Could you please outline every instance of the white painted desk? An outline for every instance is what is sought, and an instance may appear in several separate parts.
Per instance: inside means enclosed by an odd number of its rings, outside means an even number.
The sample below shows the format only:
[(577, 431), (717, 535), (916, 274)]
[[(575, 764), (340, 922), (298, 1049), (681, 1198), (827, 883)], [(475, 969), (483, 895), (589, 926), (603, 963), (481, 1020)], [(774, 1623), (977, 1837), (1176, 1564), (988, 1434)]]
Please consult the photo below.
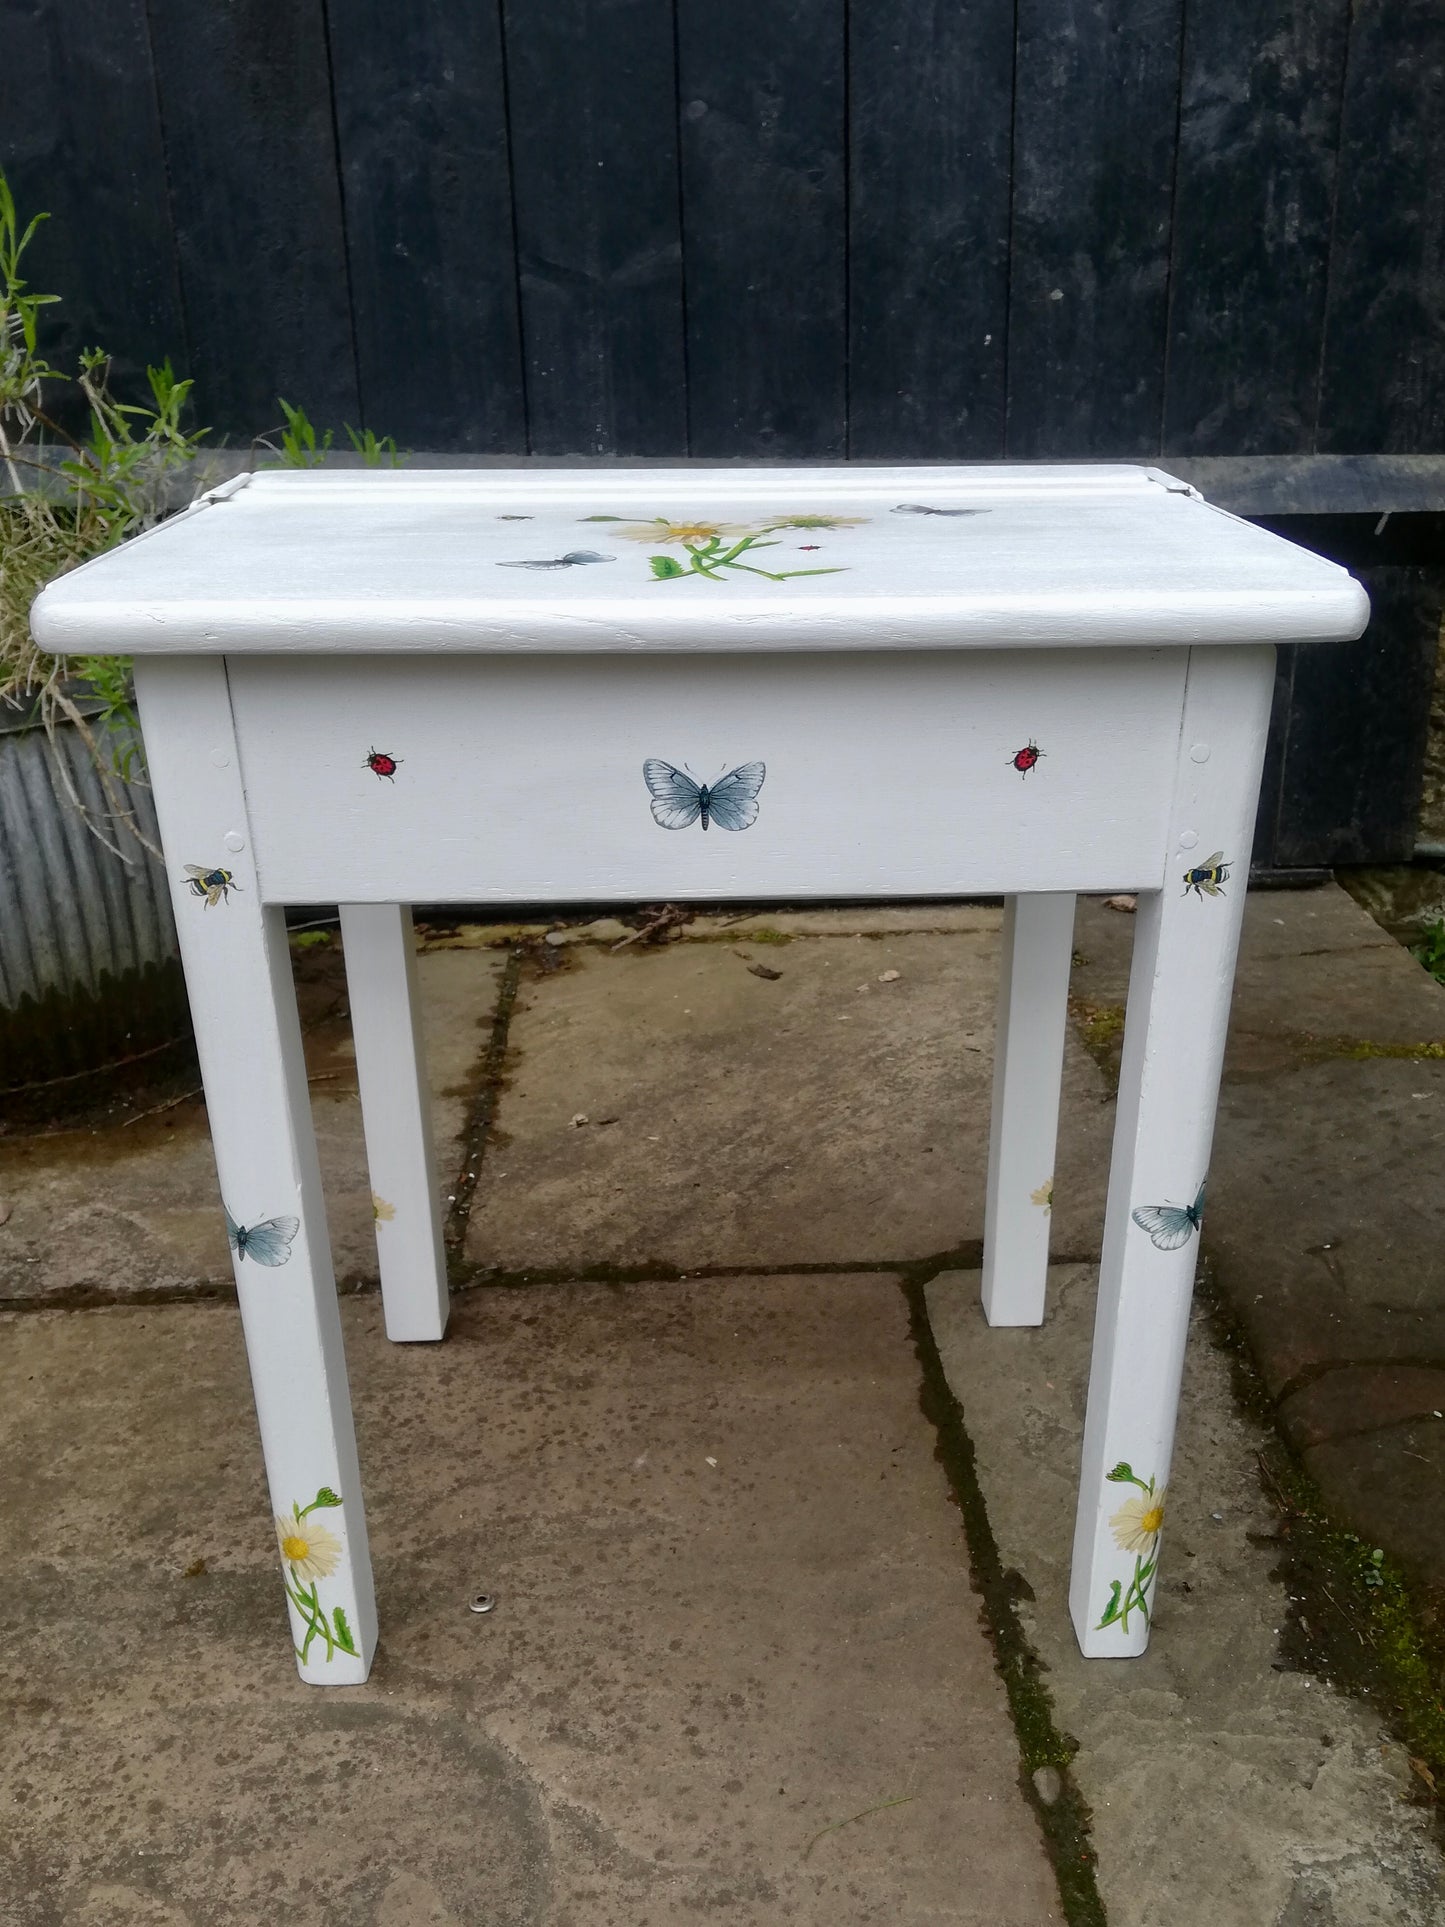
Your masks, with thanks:
[(297, 1655), (306, 1680), (344, 1684), (365, 1678), (377, 1632), (360, 1478), (283, 917), (286, 903), (340, 900), (372, 1188), (387, 1332), (401, 1341), (442, 1337), (448, 1301), (413, 983), (411, 902), (696, 901), (1004, 894), (1006, 937), (987, 1203), (983, 1305), (994, 1325), (1041, 1321), (1075, 892), (1140, 893), (1080, 1491), (1070, 1608), (1086, 1654), (1136, 1655), (1147, 1640), (1208, 1157), (1277, 643), (1356, 637), (1368, 603), (1347, 573), (1219, 511), (1157, 471), (1114, 469), (721, 469), (267, 474), (224, 486), (186, 515), (61, 579), (35, 605), (36, 637), (51, 651), (132, 653), (195, 1022)]

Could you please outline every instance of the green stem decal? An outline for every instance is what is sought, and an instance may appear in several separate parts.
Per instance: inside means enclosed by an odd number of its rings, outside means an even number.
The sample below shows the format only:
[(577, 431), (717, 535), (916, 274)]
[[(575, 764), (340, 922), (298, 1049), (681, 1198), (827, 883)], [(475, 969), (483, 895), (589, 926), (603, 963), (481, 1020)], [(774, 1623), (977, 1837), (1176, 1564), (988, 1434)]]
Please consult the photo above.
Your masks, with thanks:
[(687, 568), (671, 556), (654, 555), (649, 558), (654, 580), (676, 580), (686, 578), (689, 574), (713, 580), (724, 580), (721, 570), (732, 569), (763, 576), (774, 581), (842, 572), (841, 566), (782, 571), (769, 571), (741, 560), (742, 556), (756, 548), (778, 546), (776, 540), (770, 539), (783, 524), (777, 524), (745, 535), (725, 549), (719, 536), (685, 540), (683, 546), (689, 559)]

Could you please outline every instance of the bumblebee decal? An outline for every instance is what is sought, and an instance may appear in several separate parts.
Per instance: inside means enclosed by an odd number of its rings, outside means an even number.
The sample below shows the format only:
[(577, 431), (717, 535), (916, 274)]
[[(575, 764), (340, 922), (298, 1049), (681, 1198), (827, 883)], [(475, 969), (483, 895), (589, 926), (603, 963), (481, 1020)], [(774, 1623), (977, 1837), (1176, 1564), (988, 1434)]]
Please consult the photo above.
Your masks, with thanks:
[(1221, 896), (1223, 892), (1220, 886), (1228, 879), (1231, 866), (1225, 862), (1221, 851), (1215, 851), (1203, 864), (1190, 868), (1183, 873), (1184, 895), (1192, 891), (1198, 896)]

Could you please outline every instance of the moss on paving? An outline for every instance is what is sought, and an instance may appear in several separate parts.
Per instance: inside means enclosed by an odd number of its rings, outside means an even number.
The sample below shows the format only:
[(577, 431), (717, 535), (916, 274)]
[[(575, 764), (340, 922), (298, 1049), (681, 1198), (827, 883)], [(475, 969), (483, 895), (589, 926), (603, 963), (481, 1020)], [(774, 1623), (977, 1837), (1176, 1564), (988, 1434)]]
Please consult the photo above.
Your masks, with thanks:
[(1383, 1042), (1365, 1039), (1343, 1038), (1324, 1040), (1311, 1037), (1305, 1040), (1306, 1053), (1313, 1057), (1364, 1061), (1375, 1059), (1393, 1059), (1416, 1060), (1445, 1058), (1445, 1043), (1438, 1041), (1414, 1042)]
[[(936, 1433), (935, 1453), (944, 1470), (963, 1519), (973, 1581), (983, 1601), (983, 1616), (1005, 1688), (1021, 1752), (1020, 1791), (1035, 1811), (1059, 1885), (1065, 1920), (1073, 1927), (1106, 1927), (1106, 1916), (1095, 1873), (1097, 1858), (1091, 1842), (1091, 1814), (1068, 1769), (1078, 1744), (1058, 1729), (1040, 1661), (1025, 1634), (1016, 1611), (1021, 1578), (1003, 1567), (979, 1481), (975, 1453), (960, 1404), (949, 1385), (927, 1313), (926, 1284), (941, 1266), (906, 1267), (901, 1281), (908, 1307), (911, 1333), (922, 1375), (920, 1406)], [(1042, 1768), (1052, 1768), (1059, 1776), (1060, 1792), (1054, 1801), (1043, 1800), (1033, 1776)]]
[(1123, 1004), (1094, 1004), (1070, 995), (1068, 1009), (1087, 1052), (1105, 1074), (1112, 1094), (1117, 1091), (1120, 1060), (1126, 1012)]
[(1321, 1678), (1353, 1697), (1367, 1701), (1407, 1752), (1423, 1799), (1433, 1796), (1438, 1831), (1445, 1840), (1445, 1601), (1433, 1601), (1382, 1548), (1370, 1545), (1334, 1518), (1317, 1484), (1275, 1429), (1275, 1405), (1244, 1332), (1206, 1260), (1198, 1289), (1216, 1341), (1229, 1359), (1235, 1399), (1273, 1435), (1259, 1457), (1261, 1481), (1280, 1516), (1279, 1564), (1272, 1576), (1285, 1586), (1287, 1603), (1280, 1650), (1285, 1664)]

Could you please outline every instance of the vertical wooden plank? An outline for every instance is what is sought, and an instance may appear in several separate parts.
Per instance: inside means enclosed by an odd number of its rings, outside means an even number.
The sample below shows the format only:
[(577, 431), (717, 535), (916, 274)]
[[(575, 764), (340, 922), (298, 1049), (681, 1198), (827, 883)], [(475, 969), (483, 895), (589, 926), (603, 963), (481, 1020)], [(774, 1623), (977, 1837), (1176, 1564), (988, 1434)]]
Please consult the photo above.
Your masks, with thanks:
[(946, 0), (875, 0), (850, 7), (848, 57), (849, 453), (867, 459), (995, 460), (1003, 454), (1014, 16), (1013, 0), (959, 7)]
[(687, 452), (673, 21), (668, 0), (553, 0), (546, 6), (512, 3), (504, 15), (529, 420), (533, 452), (677, 456)]
[(1152, 455), (1158, 452), (1162, 429), (1163, 372), (1182, 0), (1019, 0), (1014, 155), (1013, 236), (1008, 363), (1008, 454), (1014, 458)]
[(1305, 452), (1313, 447), (1349, 0), (1213, 0), (1187, 12), (1173, 239), (1165, 436), (1166, 452), (1237, 455)]
[(366, 425), (419, 449), (523, 453), (527, 450), (500, 19), (495, 6), (458, 8), (441, 0), (416, 0), (402, 9), (378, 0), (329, 0), (328, 15), (362, 413)]
[(1296, 644), (1277, 648), (1275, 679), (1255, 827), (1252, 862), (1256, 869), (1267, 872), (1284, 866), (1279, 852), (1279, 842), (1285, 750), (1292, 701), (1295, 665), (1300, 649)]
[(1348, 644), (1312, 644), (1297, 651), (1292, 703), (1286, 728), (1276, 860), (1281, 867), (1410, 861), (1415, 838), (1437, 644), (1445, 601), (1445, 571), (1438, 567), (1389, 566), (1356, 569), (1371, 598), (1373, 616), (1362, 640)]
[(195, 376), (209, 421), (242, 442), (278, 422), (277, 394), (304, 408), (319, 425), (357, 419), (359, 413), (322, 0), (215, 0), (200, 8), (185, 0), (149, 0), (152, 38)]
[(1341, 131), (1340, 183), (1330, 275), (1318, 446), (1323, 452), (1434, 452), (1445, 446), (1445, 236), (1440, 215), (1445, 202), (1445, 11), (1436, 0), (1354, 0)]
[(49, 0), (0, 0), (0, 157), (23, 219), (47, 209), (51, 214), (26, 257), (25, 274), (33, 289), (61, 294), (64, 302), (43, 312), (43, 350), (61, 370), (72, 368), (82, 347), (102, 345), (114, 356), (114, 384), (121, 397), (144, 391), (144, 366), (170, 357), (181, 375), (188, 372), (189, 358), (144, 0), (62, 9)]
[(736, 0), (724, 9), (706, 0), (677, 0), (691, 450), (698, 456), (841, 458), (846, 452), (845, 0)]

